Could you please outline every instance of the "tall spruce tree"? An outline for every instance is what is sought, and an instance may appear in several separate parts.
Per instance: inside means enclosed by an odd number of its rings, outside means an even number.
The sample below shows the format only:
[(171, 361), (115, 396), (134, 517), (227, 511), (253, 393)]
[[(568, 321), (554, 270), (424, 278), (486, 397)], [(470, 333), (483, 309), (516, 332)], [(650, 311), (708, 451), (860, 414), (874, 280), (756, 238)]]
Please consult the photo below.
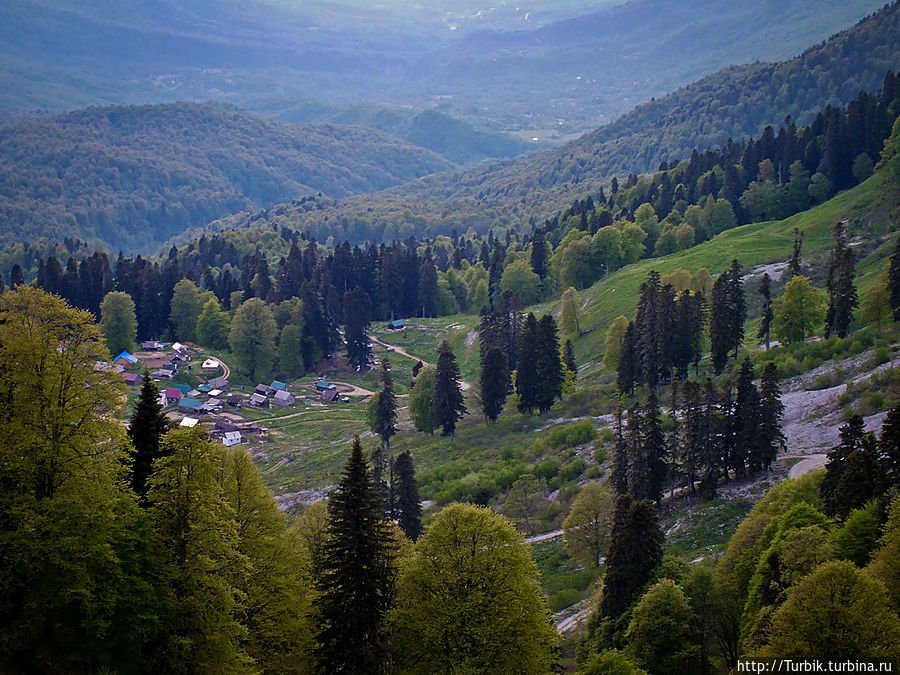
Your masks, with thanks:
[(480, 332), (480, 363), (481, 369), (480, 380), (482, 408), (487, 421), (495, 421), (504, 407), (511, 385), (507, 352), (504, 348), (506, 335), (504, 317), (499, 311), (491, 312), (483, 308)]
[(795, 227), (793, 231), (794, 236), (792, 250), (792, 254), (787, 266), (787, 272), (790, 277), (803, 275), (802, 268), (802, 257), (801, 259), (803, 241), (805, 237), (805, 233)]
[(577, 376), (577, 366), (574, 354), (574, 349), (571, 340), (567, 339), (564, 344), (562, 354), (562, 360), (565, 367), (568, 371), (572, 373), (572, 377), (574, 380)]
[(159, 441), (169, 428), (169, 422), (159, 401), (160, 395), (155, 383), (147, 370), (145, 370), (140, 395), (130, 421), (127, 432), (134, 448), (131, 455), (130, 478), (130, 486), (141, 498), (142, 503), (147, 491), (147, 479), (151, 475), (153, 462), (164, 456)]
[(539, 276), (542, 281), (547, 273), (547, 250), (544, 232), (542, 228), (537, 228), (532, 236), (531, 253), (531, 265), (533, 272)]
[(381, 498), (373, 481), (357, 435), (339, 484), (329, 498), (327, 536), (322, 555), (322, 574), (317, 583), (318, 594), (315, 599), (314, 606), (319, 628), (315, 649), (318, 673), (349, 673), (361, 675), (384, 672), (387, 652), (387, 636), (385, 617), (393, 602), (396, 571), (396, 548), (389, 524), (382, 517)]
[(728, 315), (729, 331), (731, 338), (731, 347), (734, 351), (734, 358), (737, 359), (744, 335), (744, 326), (747, 316), (747, 307), (743, 288), (742, 273), (742, 268), (738, 261), (734, 259), (728, 272)]
[(467, 412), (463, 399), (460, 383), (460, 376), (454, 353), (448, 343), (444, 340), (439, 347), (434, 389), (431, 408), (431, 419), (434, 427), (441, 426), (443, 436), (454, 435), (457, 421)]
[(343, 301), (345, 336), (347, 347), (347, 356), (351, 367), (361, 369), (367, 366), (369, 359), (370, 352), (368, 332), (370, 323), (371, 301), (367, 293), (358, 286), (344, 294)]
[(519, 398), (518, 410), (523, 413), (533, 414), (534, 410), (537, 405), (538, 391), (542, 375), (538, 369), (539, 355), (539, 342), (537, 321), (533, 313), (529, 313), (526, 317), (520, 333), (518, 350), (519, 358), (519, 366), (516, 373), (515, 388)]
[(716, 280), (713, 286), (711, 297), (710, 326), (711, 359), (714, 372), (718, 374), (723, 371), (727, 362), (731, 343), (729, 325), (728, 300), (728, 280), (727, 273), (722, 273)]
[(599, 610), (601, 616), (615, 620), (636, 600), (663, 557), (664, 535), (660, 528), (656, 511), (650, 500), (635, 500), (627, 494), (618, 496), (613, 522), (610, 547), (606, 562), (607, 566), (604, 581), (604, 591)]
[(894, 321), (900, 321), (900, 237), (897, 237), (892, 255), (890, 259), (890, 263), (888, 275), (888, 284), (890, 299), (890, 304)]
[(415, 470), (412, 458), (408, 451), (404, 451), (398, 457), (395, 464), (395, 470), (397, 481), (397, 496), (398, 524), (405, 534), (413, 541), (417, 540), (422, 531), (421, 514), (421, 503), (419, 497), (418, 485), (415, 476)]
[(621, 393), (629, 395), (633, 393), (637, 378), (638, 362), (636, 332), (634, 322), (629, 322), (626, 328), (617, 370), (617, 387)]
[(634, 494), (636, 499), (649, 498), (658, 504), (661, 500), (666, 481), (667, 473), (668, 445), (661, 425), (659, 402), (655, 392), (652, 388), (643, 407), (641, 419), (642, 452), (646, 462), (647, 477), (646, 482), (648, 493), (641, 495)]
[(759, 393), (754, 383), (754, 369), (749, 357), (746, 357), (739, 370), (733, 414), (734, 418), (734, 427), (735, 449), (731, 459), (731, 467), (734, 471), (736, 478), (742, 478), (748, 469), (752, 473), (759, 471), (762, 467), (762, 461), (758, 450), (759, 444), (758, 428), (760, 420), (760, 406)]
[(390, 361), (385, 357), (382, 362), (382, 387), (377, 400), (377, 407), (375, 411), (375, 427), (372, 431), (380, 436), (386, 451), (390, 454), (390, 438), (396, 434), (397, 429), (396, 425), (397, 417), (396, 400), (393, 388)]
[(829, 298), (829, 304), (826, 316), (826, 338), (833, 334), (843, 338), (848, 335), (853, 316), (853, 309), (858, 306), (858, 298), (854, 281), (855, 274), (854, 269), (855, 265), (854, 254), (849, 245), (847, 231), (847, 221), (841, 220), (836, 223), (832, 232), (833, 239), (827, 274), (826, 287)]
[(624, 408), (620, 403), (616, 410), (615, 427), (615, 436), (616, 440), (614, 450), (613, 464), (610, 477), (610, 483), (618, 495), (628, 492), (628, 485), (627, 476), (628, 466), (627, 447), (625, 433)]
[(825, 475), (819, 487), (825, 513), (830, 516), (846, 517), (852, 509), (861, 507), (872, 495), (873, 486), (876, 481), (877, 459), (870, 434), (865, 433), (863, 419), (854, 413), (840, 429), (840, 441), (828, 454)]
[(758, 434), (759, 460), (762, 468), (768, 469), (777, 457), (778, 450), (786, 447), (786, 441), (781, 428), (781, 421), (784, 411), (778, 380), (777, 368), (774, 363), (768, 362), (765, 367), (761, 376), (760, 391), (760, 412)]
[(557, 398), (561, 398), (564, 379), (564, 366), (562, 362), (558, 337), (558, 332), (555, 319), (547, 313), (538, 321), (537, 328), (537, 370), (540, 376), (539, 385), (535, 402), (541, 414), (548, 412)]
[(760, 319), (760, 323), (757, 334), (758, 338), (763, 339), (767, 351), (770, 346), (770, 337), (771, 325), (774, 314), (772, 309), (771, 286), (771, 279), (767, 273), (764, 273), (760, 283), (759, 292), (762, 297), (762, 309)]

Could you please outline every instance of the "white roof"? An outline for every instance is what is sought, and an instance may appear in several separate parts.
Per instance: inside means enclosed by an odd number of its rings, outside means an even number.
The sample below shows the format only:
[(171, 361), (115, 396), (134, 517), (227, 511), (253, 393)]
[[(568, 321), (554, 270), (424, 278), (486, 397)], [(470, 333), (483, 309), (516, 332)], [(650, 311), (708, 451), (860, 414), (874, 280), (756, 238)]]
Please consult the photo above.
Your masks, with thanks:
[(213, 369), (219, 367), (219, 362), (214, 359), (208, 359), (203, 362), (202, 367), (204, 369)]
[(195, 418), (186, 417), (181, 420), (180, 426), (184, 427), (193, 428), (198, 424), (199, 420)]
[(293, 396), (290, 392), (283, 390), (276, 390), (275, 395), (274, 393), (274, 398), (280, 399), (284, 399), (293, 398)]
[(172, 345), (172, 349), (176, 351), (181, 351), (187, 348), (183, 345), (179, 342), (176, 342)]
[(208, 394), (210, 398), (215, 398), (221, 396), (223, 393), (223, 391), (219, 389), (212, 389)]
[(242, 442), (242, 438), (239, 431), (234, 431), (232, 432), (226, 432), (223, 437), (222, 441), (224, 445), (228, 446), (232, 446), (238, 444)]

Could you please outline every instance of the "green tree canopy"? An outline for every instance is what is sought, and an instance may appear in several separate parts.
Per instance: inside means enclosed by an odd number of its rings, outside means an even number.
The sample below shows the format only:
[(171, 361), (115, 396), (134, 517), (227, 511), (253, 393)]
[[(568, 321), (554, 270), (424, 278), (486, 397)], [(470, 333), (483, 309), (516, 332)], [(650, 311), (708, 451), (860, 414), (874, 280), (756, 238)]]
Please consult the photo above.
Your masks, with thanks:
[(773, 332), (781, 340), (788, 343), (802, 341), (823, 323), (827, 306), (827, 297), (825, 292), (812, 286), (808, 277), (802, 276), (793, 276), (787, 285), (782, 295), (773, 302), (774, 315), (772, 325)]
[(238, 372), (260, 381), (268, 380), (272, 373), (275, 351), (275, 340), (277, 333), (277, 325), (270, 309), (261, 298), (250, 298), (238, 308), (232, 320), (229, 342), (233, 352)]
[(587, 566), (598, 567), (607, 550), (611, 534), (613, 512), (615, 507), (615, 495), (610, 488), (595, 482), (588, 482), (581, 490), (572, 505), (570, 512), (563, 523), (563, 527), (567, 551)]
[(169, 319), (175, 339), (182, 341), (196, 341), (196, 332), (197, 322), (203, 308), (205, 299), (198, 286), (192, 281), (188, 279), (181, 279), (174, 287), (170, 308), (170, 314)]
[(392, 614), (398, 656), (406, 672), (428, 675), (440, 672), (481, 672), (486, 673), (549, 672), (556, 637), (537, 577), (537, 570), (522, 536), (506, 519), (486, 508), (456, 503), (441, 511), (416, 544), (416, 554), (401, 571), (396, 608)]
[(231, 326), (231, 321), (228, 313), (222, 310), (217, 299), (213, 297), (205, 302), (196, 322), (196, 340), (205, 347), (217, 350), (228, 348), (228, 339)]
[(101, 316), (100, 327), (110, 353), (114, 356), (125, 350), (133, 350), (137, 332), (137, 321), (135, 313), (135, 305), (130, 295), (126, 293), (116, 291), (105, 294), (101, 307)]

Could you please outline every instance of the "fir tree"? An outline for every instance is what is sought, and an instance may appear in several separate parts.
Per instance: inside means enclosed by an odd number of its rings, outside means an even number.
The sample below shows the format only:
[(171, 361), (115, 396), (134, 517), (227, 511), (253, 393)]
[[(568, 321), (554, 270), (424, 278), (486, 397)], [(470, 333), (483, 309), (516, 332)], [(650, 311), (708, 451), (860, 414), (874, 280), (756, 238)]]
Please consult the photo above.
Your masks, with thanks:
[(532, 239), (531, 254), (531, 265), (533, 272), (539, 276), (542, 281), (545, 277), (547, 272), (546, 266), (547, 260), (547, 253), (544, 232), (541, 228), (537, 228), (534, 232)]
[(395, 468), (398, 483), (397, 492), (398, 524), (403, 531), (412, 541), (416, 541), (422, 531), (421, 514), (421, 506), (413, 461), (408, 451), (404, 451), (397, 458)]
[(734, 358), (737, 358), (744, 337), (744, 325), (747, 315), (747, 307), (743, 289), (742, 268), (735, 258), (728, 272), (728, 315), (729, 331), (731, 339), (731, 347), (734, 351)]
[(516, 373), (515, 388), (519, 397), (518, 410), (523, 413), (533, 414), (534, 409), (537, 405), (538, 391), (542, 375), (538, 369), (539, 350), (537, 321), (533, 313), (529, 313), (526, 317), (519, 338), (518, 352), (519, 356), (519, 366)]
[(700, 436), (702, 440), (699, 455), (699, 462), (703, 475), (699, 490), (701, 498), (708, 499), (714, 499), (719, 477), (722, 439), (718, 432), (720, 421), (718, 410), (718, 396), (712, 378), (707, 377), (702, 396), (703, 411), (702, 415)]
[(502, 410), (511, 386), (508, 359), (504, 346), (506, 338), (504, 316), (499, 312), (491, 312), (483, 308), (481, 325), (479, 333), (480, 341), (480, 358), (481, 372), (480, 379), (482, 407), (486, 420), (495, 421)]
[(790, 277), (803, 275), (802, 268), (802, 259), (801, 257), (803, 241), (805, 237), (805, 233), (799, 230), (796, 226), (793, 231), (794, 237), (793, 241), (792, 254), (787, 267), (787, 272)]
[(370, 352), (368, 332), (370, 323), (371, 302), (367, 292), (356, 286), (352, 291), (345, 292), (343, 300), (344, 320), (348, 362), (359, 371), (368, 365)]
[(888, 275), (888, 283), (890, 299), (890, 305), (892, 309), (893, 317), (893, 321), (900, 321), (900, 236), (896, 240), (893, 253), (890, 259), (890, 265)]
[(874, 436), (871, 432), (865, 432), (862, 418), (858, 415), (852, 415), (840, 430), (840, 443), (829, 452), (825, 475), (820, 485), (820, 491), (825, 513), (830, 516), (845, 518), (853, 509), (862, 507), (874, 494), (874, 487), (878, 482), (877, 449)]
[(572, 375), (574, 380), (577, 376), (577, 367), (574, 355), (574, 349), (571, 340), (567, 339), (564, 345), (562, 355), (562, 360), (565, 367)]
[(537, 323), (537, 371), (540, 376), (535, 402), (541, 414), (547, 412), (552, 406), (556, 399), (561, 398), (564, 379), (564, 367), (561, 358), (556, 321), (551, 315), (545, 314)]
[(617, 494), (625, 494), (628, 490), (627, 472), (628, 468), (627, 447), (625, 434), (624, 410), (621, 404), (617, 407), (616, 414), (616, 422), (615, 431), (616, 441), (614, 451), (613, 464), (610, 478), (610, 482)]
[(842, 338), (848, 336), (854, 308), (858, 306), (858, 298), (854, 282), (854, 254), (848, 243), (846, 221), (840, 220), (833, 228), (833, 241), (827, 274), (826, 289), (830, 300), (825, 320), (826, 328), (826, 339), (833, 333)]
[(760, 410), (759, 393), (753, 381), (755, 376), (754, 369), (748, 356), (746, 357), (739, 370), (736, 395), (734, 406), (734, 429), (735, 449), (731, 459), (731, 465), (737, 478), (743, 477), (747, 468), (753, 473), (762, 469), (762, 463), (758, 449), (758, 427), (760, 420)]
[(888, 483), (895, 486), (900, 485), (900, 403), (889, 411), (883, 423), (879, 446), (880, 455), (884, 466), (884, 473)]
[(757, 337), (763, 340), (767, 351), (770, 345), (770, 332), (773, 315), (771, 293), (771, 280), (768, 273), (764, 273), (760, 283), (759, 292), (763, 300), (762, 309)]
[(711, 358), (714, 372), (718, 374), (723, 371), (727, 362), (731, 343), (730, 339), (727, 286), (728, 282), (727, 273), (723, 273), (716, 280), (713, 286), (711, 299), (710, 328)]
[(432, 399), (431, 416), (433, 427), (442, 426), (442, 436), (454, 435), (457, 421), (467, 412), (464, 402), (459, 380), (459, 370), (452, 349), (445, 340), (439, 347), (434, 391)]
[(642, 452), (645, 459), (648, 473), (646, 483), (648, 491), (642, 495), (634, 495), (636, 499), (649, 498), (658, 504), (661, 500), (666, 480), (668, 448), (661, 425), (659, 403), (655, 392), (651, 389), (643, 409), (641, 420)]
[(386, 451), (390, 453), (390, 439), (396, 432), (397, 412), (389, 359), (384, 358), (382, 362), (382, 388), (379, 394), (377, 408), (375, 412), (376, 426), (373, 432), (380, 436)]
[(357, 435), (350, 457), (337, 487), (329, 498), (327, 536), (322, 555), (322, 574), (317, 584), (318, 595), (314, 602), (319, 628), (316, 643), (317, 670), (322, 673), (351, 673), (360, 675), (383, 672), (387, 647), (385, 617), (393, 602), (395, 577), (395, 546), (388, 523), (382, 517), (381, 498), (373, 482)]
[(635, 500), (628, 495), (620, 495), (617, 500), (611, 535), (611, 543), (606, 562), (607, 566), (604, 581), (604, 591), (599, 609), (601, 616), (615, 620), (636, 600), (663, 557), (664, 536), (659, 526), (657, 513), (649, 500)]
[(392, 519), (395, 515), (395, 503), (392, 478), (393, 468), (393, 458), (388, 458), (383, 445), (379, 445), (371, 454), (372, 481), (381, 499), (383, 518)]
[(629, 395), (633, 393), (637, 377), (637, 344), (636, 340), (635, 327), (633, 322), (629, 322), (626, 329), (623, 341), (621, 353), (617, 370), (617, 386), (620, 392)]
[(761, 379), (760, 392), (760, 399), (759, 437), (758, 441), (759, 457), (762, 468), (768, 469), (777, 457), (779, 448), (784, 449), (786, 441), (781, 428), (781, 420), (784, 410), (778, 380), (777, 369), (774, 363), (768, 362), (764, 368)]
[(155, 383), (147, 370), (145, 370), (140, 395), (129, 424), (127, 432), (134, 448), (131, 455), (130, 486), (143, 500), (147, 491), (147, 480), (153, 470), (152, 465), (154, 461), (164, 456), (160, 446), (160, 439), (169, 428), (169, 422), (159, 401), (160, 395)]

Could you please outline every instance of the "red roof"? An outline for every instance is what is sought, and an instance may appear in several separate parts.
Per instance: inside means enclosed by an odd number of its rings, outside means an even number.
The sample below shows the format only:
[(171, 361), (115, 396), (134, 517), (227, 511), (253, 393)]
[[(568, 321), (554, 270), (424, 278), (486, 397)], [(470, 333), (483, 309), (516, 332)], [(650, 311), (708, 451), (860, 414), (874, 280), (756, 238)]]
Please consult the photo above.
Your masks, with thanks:
[(172, 399), (179, 400), (183, 397), (184, 393), (179, 389), (173, 388), (169, 388), (165, 390), (165, 395), (167, 399)]

